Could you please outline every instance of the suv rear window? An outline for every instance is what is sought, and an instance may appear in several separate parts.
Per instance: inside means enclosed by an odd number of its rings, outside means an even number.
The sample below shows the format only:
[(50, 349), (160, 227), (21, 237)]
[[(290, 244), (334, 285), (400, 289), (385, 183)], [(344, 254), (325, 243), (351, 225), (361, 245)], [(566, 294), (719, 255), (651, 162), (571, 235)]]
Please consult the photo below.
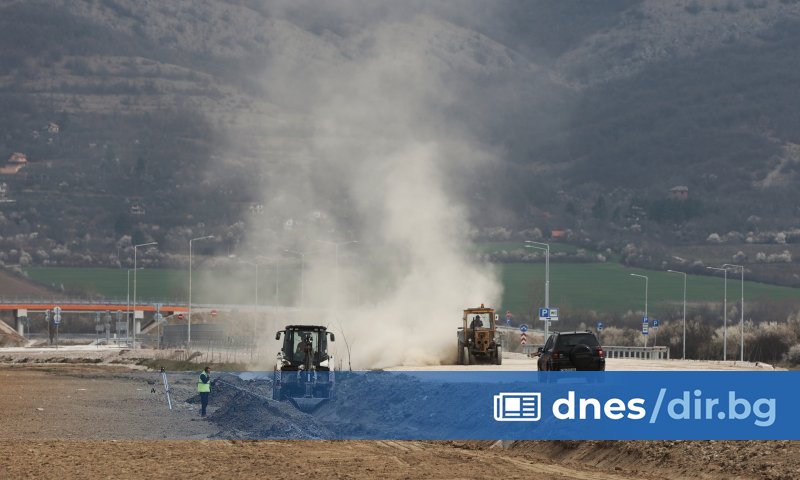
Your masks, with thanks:
[(598, 347), (599, 343), (594, 335), (590, 333), (578, 333), (576, 334), (562, 334), (558, 336), (557, 344), (557, 348), (566, 350), (580, 344), (584, 344), (593, 347)]

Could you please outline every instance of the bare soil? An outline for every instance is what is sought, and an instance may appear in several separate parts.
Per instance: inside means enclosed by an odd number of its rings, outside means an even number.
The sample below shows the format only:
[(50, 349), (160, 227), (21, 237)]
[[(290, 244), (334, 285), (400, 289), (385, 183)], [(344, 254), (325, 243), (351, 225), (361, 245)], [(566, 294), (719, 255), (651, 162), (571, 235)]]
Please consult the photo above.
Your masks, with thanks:
[(423, 442), (363, 441), (251, 441), (211, 440), (218, 432), (214, 424), (198, 418), (197, 405), (185, 402), (194, 395), (195, 373), (169, 373), (176, 408), (168, 410), (159, 373), (150, 371), (133, 371), (123, 366), (66, 364), (0, 364), (0, 450), (0, 470), (2, 478), (106, 478), (110, 476), (143, 475), (154, 478), (183, 478), (193, 475), (215, 478), (247, 478), (266, 476), (278, 479), (305, 476), (349, 479), (386, 478), (527, 478), (543, 476), (554, 479), (731, 479), (800, 479), (800, 442), (564, 442)]
[(0, 269), (0, 288), (4, 293), (4, 297), (8, 299), (19, 298), (58, 298), (63, 297), (61, 293), (27, 279), (20, 275), (14, 274)]

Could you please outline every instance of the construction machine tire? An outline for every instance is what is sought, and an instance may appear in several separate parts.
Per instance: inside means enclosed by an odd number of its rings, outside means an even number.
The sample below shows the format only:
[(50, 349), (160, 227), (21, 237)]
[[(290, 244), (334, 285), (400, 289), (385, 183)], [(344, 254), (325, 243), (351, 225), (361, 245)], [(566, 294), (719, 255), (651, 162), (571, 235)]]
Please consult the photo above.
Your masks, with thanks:
[(472, 358), (471, 359), (471, 354), (469, 350), (469, 347), (465, 346), (464, 346), (462, 350), (463, 352), (463, 365), (467, 366), (470, 365)]
[(461, 344), (459, 343), (458, 347), (457, 358), (457, 365), (463, 365), (464, 361), (464, 351)]
[(272, 380), (273, 378), (272, 387), (272, 399), (277, 401), (281, 401), (281, 386), (278, 380), (278, 371), (274, 369)]
[(502, 365), (502, 347), (498, 346), (495, 351), (495, 355), (494, 362), (497, 365)]

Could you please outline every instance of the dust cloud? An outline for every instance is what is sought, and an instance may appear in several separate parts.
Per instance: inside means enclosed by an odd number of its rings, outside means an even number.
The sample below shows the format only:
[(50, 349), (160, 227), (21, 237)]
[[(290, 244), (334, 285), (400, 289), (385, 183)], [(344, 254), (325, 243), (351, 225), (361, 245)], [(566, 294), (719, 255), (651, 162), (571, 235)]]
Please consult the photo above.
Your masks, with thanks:
[[(276, 49), (262, 80), (270, 95), (303, 119), (269, 140), (282, 159), (265, 154), (264, 169), (271, 172), (270, 186), (264, 191), (264, 219), (251, 236), (270, 239), (269, 255), (282, 257), (295, 273), (292, 289), (292, 302), (310, 312), (308, 322), (328, 325), (336, 335), (335, 352), (343, 368), (376, 368), (401, 365), (429, 365), (455, 361), (456, 333), (464, 307), (497, 305), (502, 290), (492, 266), (479, 260), (470, 242), (470, 227), (463, 197), (465, 180), (494, 162), (497, 154), (475, 140), (465, 123), (452, 113), (462, 100), (454, 92), (459, 79), (446, 59), (430, 52), (441, 39), (443, 24), (423, 14), (377, 20), (349, 34), (309, 38), (310, 45), (302, 45), (303, 56), (292, 43)], [(301, 280), (296, 276), (302, 260), (303, 275)]]

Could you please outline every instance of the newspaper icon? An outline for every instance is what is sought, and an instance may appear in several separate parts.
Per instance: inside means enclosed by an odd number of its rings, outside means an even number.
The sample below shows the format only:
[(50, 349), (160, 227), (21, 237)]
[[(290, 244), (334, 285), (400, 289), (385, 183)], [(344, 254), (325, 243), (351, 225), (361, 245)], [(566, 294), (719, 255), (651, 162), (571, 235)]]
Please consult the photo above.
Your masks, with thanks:
[(541, 400), (541, 393), (532, 393), (502, 393), (494, 396), (494, 420), (499, 421), (526, 421), (530, 422), (540, 420), (541, 416), (540, 408)]

